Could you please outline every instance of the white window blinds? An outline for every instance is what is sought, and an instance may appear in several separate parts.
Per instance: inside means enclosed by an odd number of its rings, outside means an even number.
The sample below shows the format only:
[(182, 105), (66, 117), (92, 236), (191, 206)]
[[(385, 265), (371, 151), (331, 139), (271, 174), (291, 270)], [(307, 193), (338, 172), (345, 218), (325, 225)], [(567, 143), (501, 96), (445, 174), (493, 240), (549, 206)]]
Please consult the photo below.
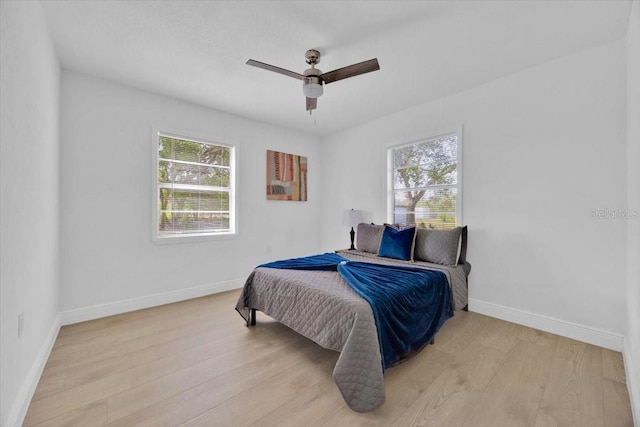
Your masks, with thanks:
[(230, 146), (200, 141), (159, 133), (157, 141), (157, 238), (167, 238), (187, 236), (206, 236), (235, 233), (234, 190), (233, 186), (234, 164), (234, 148)]

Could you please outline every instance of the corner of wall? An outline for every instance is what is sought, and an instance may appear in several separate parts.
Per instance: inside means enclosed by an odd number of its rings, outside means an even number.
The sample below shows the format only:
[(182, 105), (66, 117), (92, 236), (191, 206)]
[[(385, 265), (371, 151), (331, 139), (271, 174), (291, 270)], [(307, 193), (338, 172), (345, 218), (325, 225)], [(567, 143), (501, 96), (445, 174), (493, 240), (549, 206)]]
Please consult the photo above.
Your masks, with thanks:
[(626, 375), (626, 380), (630, 401), (634, 424), (639, 427), (640, 423), (640, 379), (634, 365), (634, 361), (640, 360), (640, 355), (634, 355), (628, 337), (624, 337), (623, 354), (624, 367)]
[[(59, 275), (59, 214), (60, 67), (41, 2), (11, 2), (1, 1), (0, 82), (2, 96), (0, 139), (2, 183), (0, 225), (2, 237), (0, 245), (0, 282), (1, 304), (0, 365), (2, 380), (0, 384), (0, 425), (10, 427), (21, 425), (60, 328), (59, 301), (60, 282)], [(24, 319), (24, 328), (17, 326)]]
[[(627, 31), (627, 124), (627, 208), (637, 215), (640, 209), (640, 153), (640, 0), (634, 0), (631, 5), (631, 9)], [(637, 261), (640, 256), (640, 218), (636, 217), (627, 223), (627, 322), (625, 334), (623, 354), (627, 383), (632, 411), (635, 425), (640, 427), (640, 268)]]
[(41, 376), (43, 372), (61, 327), (60, 314), (55, 319), (40, 350), (37, 355), (34, 362), (16, 396), (8, 416), (7, 423), (7, 427), (21, 425), (24, 419)]

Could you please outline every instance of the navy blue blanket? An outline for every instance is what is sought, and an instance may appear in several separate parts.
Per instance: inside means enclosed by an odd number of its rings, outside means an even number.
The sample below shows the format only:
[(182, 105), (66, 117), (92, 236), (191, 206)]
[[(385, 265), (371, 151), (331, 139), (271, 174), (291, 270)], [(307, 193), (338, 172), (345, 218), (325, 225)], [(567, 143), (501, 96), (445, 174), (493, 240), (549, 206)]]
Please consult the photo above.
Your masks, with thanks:
[(314, 256), (278, 261), (260, 265), (259, 267), (290, 269), (337, 271), (351, 288), (370, 304), (375, 320), (383, 363), (385, 369), (414, 354), (434, 338), (435, 334), (448, 318), (453, 316), (451, 293), (446, 277), (443, 272), (410, 267), (350, 261), (334, 253), (328, 253)]

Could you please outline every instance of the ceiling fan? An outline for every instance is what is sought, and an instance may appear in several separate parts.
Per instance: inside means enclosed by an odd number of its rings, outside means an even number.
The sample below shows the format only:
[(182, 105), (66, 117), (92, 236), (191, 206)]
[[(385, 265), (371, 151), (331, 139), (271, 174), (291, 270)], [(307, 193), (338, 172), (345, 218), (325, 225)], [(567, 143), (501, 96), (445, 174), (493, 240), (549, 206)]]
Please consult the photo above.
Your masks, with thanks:
[(249, 59), (246, 64), (302, 80), (303, 84), (303, 92), (306, 98), (306, 110), (309, 111), (316, 109), (317, 105), (317, 98), (323, 94), (323, 84), (328, 84), (340, 80), (378, 70), (380, 69), (378, 62), (376, 58), (348, 66), (324, 73), (314, 66), (320, 62), (321, 53), (318, 50), (312, 49), (305, 53), (306, 62), (312, 66), (301, 74), (268, 64)]

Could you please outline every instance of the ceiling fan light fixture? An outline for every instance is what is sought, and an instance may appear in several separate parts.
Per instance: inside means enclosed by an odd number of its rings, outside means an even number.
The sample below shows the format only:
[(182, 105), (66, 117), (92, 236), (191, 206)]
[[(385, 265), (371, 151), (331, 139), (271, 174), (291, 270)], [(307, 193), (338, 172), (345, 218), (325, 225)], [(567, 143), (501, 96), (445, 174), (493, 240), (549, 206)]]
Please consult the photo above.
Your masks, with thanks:
[(321, 83), (311, 82), (310, 83), (306, 83), (303, 87), (303, 91), (304, 95), (308, 98), (316, 98), (320, 97), (323, 93), (323, 87)]

